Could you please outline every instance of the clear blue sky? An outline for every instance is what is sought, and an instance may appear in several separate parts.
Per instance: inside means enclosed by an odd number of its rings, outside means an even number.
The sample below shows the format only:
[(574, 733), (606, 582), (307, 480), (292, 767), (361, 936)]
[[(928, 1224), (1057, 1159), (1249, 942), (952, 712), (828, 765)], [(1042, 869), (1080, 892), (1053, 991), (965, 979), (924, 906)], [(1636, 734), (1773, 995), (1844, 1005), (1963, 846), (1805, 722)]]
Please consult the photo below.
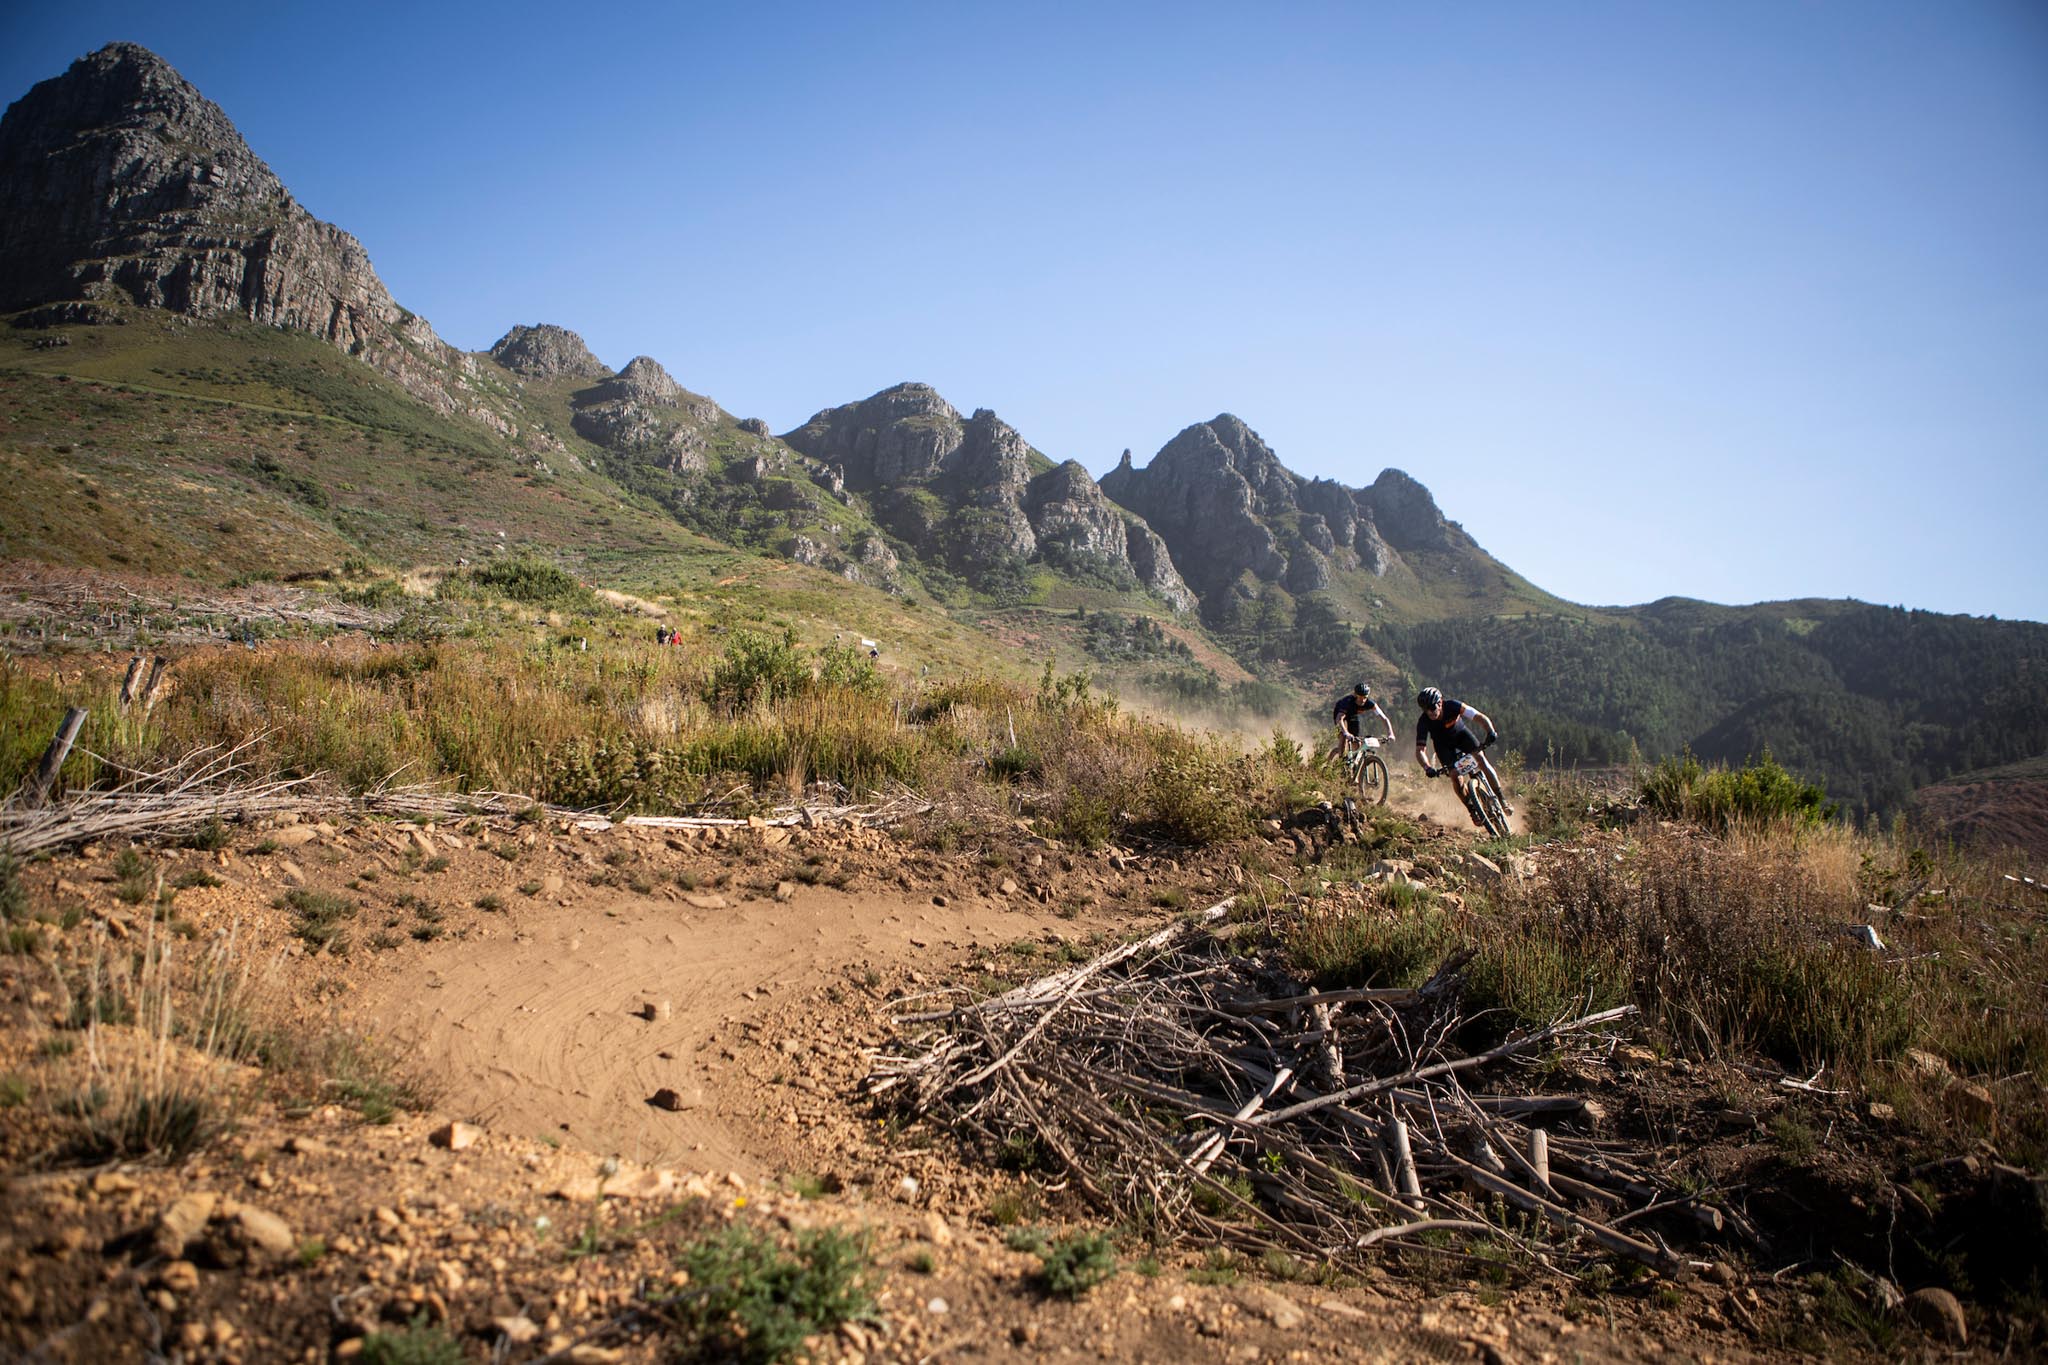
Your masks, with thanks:
[(133, 39), (158, 51), (216, 101), (308, 207), (360, 237), (394, 294), (460, 347), (485, 348), (512, 323), (553, 321), (580, 331), (607, 364), (650, 353), (685, 384), (778, 429), (906, 378), (931, 382), (960, 408), (992, 407), (1046, 452), (1105, 471), (1127, 445), (1141, 463), (1184, 426), (1227, 410), (1249, 421), (1296, 471), (1365, 483), (1390, 464), (1418, 476), (1482, 544), (1543, 587), (1584, 603), (1627, 603), (1675, 594), (1732, 602), (1814, 594), (2048, 620), (2048, 6), (2029, 0), (1379, 4), (233, 5), (14, 0), (0, 17), (0, 99), (9, 100), (104, 41)]

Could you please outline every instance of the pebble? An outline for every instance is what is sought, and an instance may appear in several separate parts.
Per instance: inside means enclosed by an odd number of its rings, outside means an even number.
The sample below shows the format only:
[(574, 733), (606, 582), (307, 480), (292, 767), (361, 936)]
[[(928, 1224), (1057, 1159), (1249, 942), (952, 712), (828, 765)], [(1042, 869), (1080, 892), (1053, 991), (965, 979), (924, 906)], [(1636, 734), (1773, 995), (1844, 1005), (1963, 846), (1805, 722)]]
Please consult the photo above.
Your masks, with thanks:
[(179, 1198), (160, 1215), (153, 1233), (154, 1246), (164, 1255), (176, 1256), (196, 1237), (213, 1213), (219, 1198), (214, 1192), (196, 1192)]
[(478, 1126), (458, 1121), (454, 1121), (443, 1125), (432, 1132), (429, 1139), (432, 1144), (453, 1151), (461, 1151), (470, 1148), (483, 1136), (484, 1130)]
[(1928, 1287), (1917, 1290), (1905, 1297), (1905, 1311), (1925, 1329), (1948, 1340), (1952, 1345), (1965, 1346), (1968, 1340), (1967, 1322), (1961, 1304), (1952, 1292), (1938, 1287)]

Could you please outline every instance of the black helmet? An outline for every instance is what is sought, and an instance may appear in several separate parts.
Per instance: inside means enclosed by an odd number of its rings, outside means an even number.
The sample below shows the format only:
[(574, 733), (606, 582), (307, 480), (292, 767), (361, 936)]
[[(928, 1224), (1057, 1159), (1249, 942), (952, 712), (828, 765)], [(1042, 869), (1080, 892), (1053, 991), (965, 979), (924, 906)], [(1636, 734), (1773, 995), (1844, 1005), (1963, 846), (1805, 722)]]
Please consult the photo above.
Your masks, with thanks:
[(1356, 683), (1353, 689), (1353, 694), (1362, 697), (1370, 697), (1370, 688), (1365, 682), (1361, 681)]
[(1426, 687), (1420, 693), (1417, 698), (1418, 707), (1425, 711), (1431, 710), (1442, 704), (1443, 696), (1440, 690), (1434, 687)]

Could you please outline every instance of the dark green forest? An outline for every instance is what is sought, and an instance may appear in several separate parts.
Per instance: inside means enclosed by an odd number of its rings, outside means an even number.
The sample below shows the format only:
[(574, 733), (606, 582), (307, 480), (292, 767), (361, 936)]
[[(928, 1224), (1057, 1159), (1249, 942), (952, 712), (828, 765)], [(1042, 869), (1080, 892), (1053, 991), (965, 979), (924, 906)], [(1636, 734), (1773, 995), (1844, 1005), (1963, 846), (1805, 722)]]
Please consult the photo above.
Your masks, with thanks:
[(1818, 781), (1850, 812), (1886, 816), (1905, 807), (1917, 787), (1962, 772), (2048, 753), (2048, 626), (1840, 602), (1792, 602), (1734, 609), (1672, 600), (1634, 609), (1616, 623), (1537, 617), (1367, 627), (1364, 641), (1410, 674), (1477, 705), (1499, 721), (1510, 744), (1538, 763), (1607, 764), (1692, 751), (1703, 759), (1740, 763), (1767, 750), (1794, 772)]

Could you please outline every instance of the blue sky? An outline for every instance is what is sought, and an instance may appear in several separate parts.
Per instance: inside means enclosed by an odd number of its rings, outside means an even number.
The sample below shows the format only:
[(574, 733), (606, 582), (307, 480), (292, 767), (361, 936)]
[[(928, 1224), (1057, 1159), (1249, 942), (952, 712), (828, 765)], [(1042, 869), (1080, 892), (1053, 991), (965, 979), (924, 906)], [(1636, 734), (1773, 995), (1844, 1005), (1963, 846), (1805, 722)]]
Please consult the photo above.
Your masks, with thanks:
[(0, 99), (10, 100), (106, 40), (150, 45), (217, 102), (308, 208), (359, 236), (394, 294), (458, 346), (484, 348), (513, 323), (553, 321), (580, 331), (607, 364), (649, 353), (685, 384), (778, 429), (906, 378), (931, 382), (960, 408), (992, 407), (1046, 452), (1104, 472), (1127, 446), (1141, 463), (1184, 426), (1230, 410), (1252, 424), (1295, 471), (1364, 484), (1388, 464), (1410, 471), (1492, 552), (1545, 588), (1580, 602), (1842, 596), (1948, 611), (2048, 618), (2048, 5), (1831, 0), (1674, 4), (604, 5), (15, 4), (0, 15)]

